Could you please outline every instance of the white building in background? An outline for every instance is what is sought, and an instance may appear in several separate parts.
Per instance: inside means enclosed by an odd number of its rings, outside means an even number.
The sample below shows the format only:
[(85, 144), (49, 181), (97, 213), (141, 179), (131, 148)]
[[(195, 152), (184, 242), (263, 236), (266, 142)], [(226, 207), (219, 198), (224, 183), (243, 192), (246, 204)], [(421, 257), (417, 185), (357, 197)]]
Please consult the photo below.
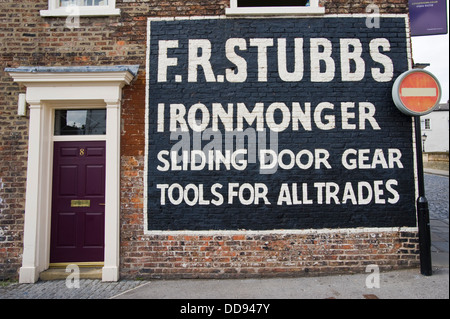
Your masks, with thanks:
[(429, 114), (421, 117), (422, 130), (424, 152), (449, 152), (449, 106), (448, 102), (444, 104), (440, 104), (436, 110)]

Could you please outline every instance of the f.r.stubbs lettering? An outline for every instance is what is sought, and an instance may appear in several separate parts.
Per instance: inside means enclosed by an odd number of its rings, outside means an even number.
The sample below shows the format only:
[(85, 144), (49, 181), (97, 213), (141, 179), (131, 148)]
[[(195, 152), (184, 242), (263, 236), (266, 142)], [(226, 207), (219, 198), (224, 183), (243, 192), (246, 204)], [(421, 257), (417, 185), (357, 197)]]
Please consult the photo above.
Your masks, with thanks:
[(394, 227), (415, 225), (412, 138), (412, 121), (397, 111), (388, 94), (396, 77), (408, 68), (406, 23), (404, 18), (381, 18), (379, 28), (367, 28), (364, 18), (347, 17), (287, 19), (213, 19), (166, 19), (149, 21), (149, 68), (147, 121), (147, 230), (256, 230), (357, 227)]
[[(239, 83), (244, 82), (255, 73), (258, 82), (268, 82), (268, 49), (273, 48), (278, 62), (277, 75), (283, 82), (299, 82), (304, 79), (305, 69), (305, 64), (309, 64), (310, 82), (332, 82), (336, 76), (336, 62), (333, 57), (333, 42), (327, 38), (309, 38), (309, 54), (310, 60), (305, 63), (304, 38), (294, 38), (292, 47), (288, 47), (287, 38), (231, 38), (226, 40), (222, 48), (230, 68), (225, 69), (225, 74), (216, 75), (211, 64), (213, 50), (211, 40), (207, 39), (188, 39), (187, 46), (187, 62), (186, 67), (188, 82), (199, 82), (198, 67), (202, 68), (206, 82), (224, 82)], [(373, 79), (378, 82), (386, 82), (392, 80), (393, 74), (393, 62), (384, 52), (390, 51), (391, 44), (387, 38), (375, 38), (368, 43), (367, 48), (363, 48), (361, 40), (357, 38), (340, 38), (339, 42), (340, 64), (340, 77), (342, 81), (361, 81), (365, 76), (365, 61), (362, 57), (363, 50), (367, 49), (370, 56), (371, 62), (377, 62), (383, 67), (371, 68), (370, 73)], [(168, 82), (168, 67), (175, 68), (179, 67), (177, 57), (169, 57), (168, 53), (170, 49), (180, 49), (180, 40), (158, 40), (158, 82)], [(249, 71), (247, 59), (239, 55), (238, 52), (253, 52), (252, 48), (256, 49), (255, 54), (248, 55), (249, 59), (257, 60), (257, 68)], [(288, 71), (287, 52), (294, 52), (293, 67), (293, 71)], [(184, 76), (179, 74), (175, 76), (175, 82), (182, 82)], [(351, 71), (351, 60), (355, 64), (355, 69)], [(326, 67), (322, 70), (319, 65), (323, 62)]]

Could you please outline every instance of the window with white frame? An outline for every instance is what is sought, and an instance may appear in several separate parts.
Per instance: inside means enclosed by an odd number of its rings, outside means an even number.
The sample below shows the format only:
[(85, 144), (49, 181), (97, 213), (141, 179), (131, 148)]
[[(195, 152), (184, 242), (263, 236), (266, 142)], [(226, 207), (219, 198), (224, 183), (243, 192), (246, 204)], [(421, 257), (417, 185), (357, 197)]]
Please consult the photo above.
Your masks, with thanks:
[(40, 12), (41, 16), (68, 16), (103, 16), (120, 15), (120, 10), (116, 8), (116, 0), (48, 0), (48, 10), (41, 10)]
[(431, 130), (431, 119), (421, 119), (421, 126), (422, 130)]
[(75, 5), (76, 6), (107, 6), (108, 4), (108, 0), (59, 0), (60, 6), (64, 7), (67, 6)]
[(259, 0), (230, 0), (230, 8), (226, 8), (226, 14), (229, 15), (302, 15), (325, 14), (325, 8), (319, 5), (319, 0), (267, 0), (263, 1)]

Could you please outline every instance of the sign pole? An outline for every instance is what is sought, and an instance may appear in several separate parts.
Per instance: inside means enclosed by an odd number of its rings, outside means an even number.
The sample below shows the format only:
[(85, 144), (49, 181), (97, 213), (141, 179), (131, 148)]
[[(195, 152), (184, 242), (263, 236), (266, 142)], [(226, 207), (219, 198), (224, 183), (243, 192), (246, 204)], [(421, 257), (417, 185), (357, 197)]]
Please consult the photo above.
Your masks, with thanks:
[(417, 156), (417, 170), (418, 180), (419, 196), (417, 200), (417, 208), (419, 232), (420, 263), (421, 267), (421, 274), (425, 276), (432, 276), (431, 243), (431, 236), (428, 201), (426, 197), (425, 190), (424, 176), (423, 157), (421, 127), (420, 116), (414, 116), (415, 124), (415, 132)]
[(429, 72), (424, 70), (417, 70), (413, 69), (404, 73), (398, 77), (394, 83), (392, 90), (392, 94), (393, 100), (397, 108), (404, 114), (414, 117), (416, 148), (418, 185), (419, 195), (417, 202), (417, 213), (419, 232), (419, 244), (420, 254), (421, 274), (425, 276), (432, 276), (431, 247), (431, 238), (430, 223), (428, 202), (425, 193), (422, 140), (420, 116), (431, 113), (440, 103), (442, 91), (441, 86), (437, 78)]

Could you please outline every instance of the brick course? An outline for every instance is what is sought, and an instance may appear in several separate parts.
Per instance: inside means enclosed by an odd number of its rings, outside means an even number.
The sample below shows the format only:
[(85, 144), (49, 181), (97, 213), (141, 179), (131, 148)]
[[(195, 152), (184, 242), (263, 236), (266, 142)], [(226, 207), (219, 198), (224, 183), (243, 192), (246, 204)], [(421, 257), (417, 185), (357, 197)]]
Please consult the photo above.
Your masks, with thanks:
[[(117, 0), (117, 5), (122, 11), (120, 17), (96, 17), (80, 19), (80, 27), (72, 30), (66, 27), (65, 18), (44, 18), (39, 15), (39, 10), (47, 10), (48, 0), (24, 0), (17, 2), (0, 0), (0, 178), (0, 279), (16, 278), (21, 264), (26, 181), (28, 126), (29, 118), (16, 116), (18, 94), (25, 92), (25, 88), (13, 82), (9, 75), (3, 71), (5, 67), (33, 66), (53, 66), (137, 64), (141, 66), (137, 79), (123, 90), (121, 158), (121, 276), (129, 278), (143, 277), (158, 278), (182, 278), (254, 277), (259, 276), (342, 273), (362, 271), (367, 264), (376, 263), (386, 269), (418, 266), (418, 244), (415, 232), (377, 232), (313, 234), (271, 235), (228, 235), (194, 236), (144, 235), (143, 207), (144, 203), (143, 188), (144, 146), (146, 27), (148, 17), (223, 15), (230, 0), (192, 0), (186, 1), (134, 0)], [(365, 13), (366, 6), (374, 1), (353, 1), (336, 0), (320, 2), (325, 5), (327, 14), (348, 13)], [(377, 1), (382, 13), (407, 13), (407, 0)]]

